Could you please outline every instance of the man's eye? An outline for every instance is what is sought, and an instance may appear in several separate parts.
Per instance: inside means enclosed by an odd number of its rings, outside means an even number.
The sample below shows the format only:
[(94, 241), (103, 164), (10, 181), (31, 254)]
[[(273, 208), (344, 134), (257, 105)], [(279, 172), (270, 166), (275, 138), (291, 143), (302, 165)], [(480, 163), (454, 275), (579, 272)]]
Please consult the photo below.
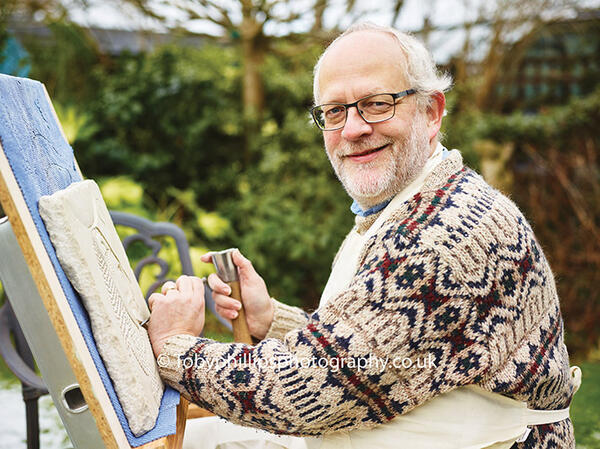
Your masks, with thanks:
[(363, 104), (363, 108), (368, 111), (372, 112), (383, 111), (389, 110), (392, 106), (389, 102), (377, 100), (371, 100), (373, 101), (368, 101)]
[(336, 117), (341, 114), (343, 114), (344, 109), (340, 106), (335, 106), (325, 110), (325, 114), (326, 118), (332, 118)]

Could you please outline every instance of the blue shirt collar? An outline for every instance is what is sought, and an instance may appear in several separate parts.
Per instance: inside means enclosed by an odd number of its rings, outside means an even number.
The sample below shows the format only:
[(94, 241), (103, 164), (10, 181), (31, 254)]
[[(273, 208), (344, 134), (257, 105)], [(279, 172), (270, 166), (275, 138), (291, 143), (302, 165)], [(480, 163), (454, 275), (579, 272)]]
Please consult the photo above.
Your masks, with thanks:
[(364, 211), (355, 200), (350, 209), (354, 214), (362, 217), (366, 217), (373, 214), (377, 213), (383, 209), (391, 202), (392, 198), (389, 199), (370, 208)]

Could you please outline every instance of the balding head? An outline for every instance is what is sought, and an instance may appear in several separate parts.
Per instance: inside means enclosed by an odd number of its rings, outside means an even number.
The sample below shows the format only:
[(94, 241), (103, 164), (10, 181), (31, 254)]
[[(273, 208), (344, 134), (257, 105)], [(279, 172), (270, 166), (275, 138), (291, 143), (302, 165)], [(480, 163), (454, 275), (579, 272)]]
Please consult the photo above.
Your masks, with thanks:
[[(377, 31), (359, 31), (348, 35), (337, 41), (329, 47), (325, 55), (321, 60), (316, 82), (317, 89), (314, 94), (324, 103), (337, 102), (343, 97), (352, 98), (358, 95), (363, 96), (373, 93), (390, 92), (396, 92), (412, 88), (404, 75), (406, 71), (406, 57), (392, 36)], [(348, 90), (351, 86), (354, 92), (338, 92), (342, 90)]]
[[(352, 26), (333, 41), (323, 53), (315, 66), (313, 87), (315, 104), (323, 103), (319, 93), (321, 86), (320, 80), (321, 68), (324, 61), (330, 53), (346, 40), (352, 37), (354, 41), (357, 36), (363, 40), (369, 40), (372, 44), (371, 48), (375, 50), (382, 39), (392, 39), (399, 51), (394, 56), (401, 60), (386, 60), (386, 64), (393, 64), (399, 71), (398, 76), (402, 77), (409, 85), (417, 90), (417, 103), (422, 107), (430, 104), (432, 95), (438, 92), (444, 92), (448, 90), (451, 84), (450, 75), (438, 73), (436, 66), (430, 53), (421, 42), (412, 36), (388, 27), (383, 27), (370, 23), (359, 23)], [(369, 56), (370, 52), (358, 52), (356, 48), (352, 55), (353, 58), (363, 58)], [(365, 49), (368, 49), (368, 42), (366, 42)], [(356, 32), (361, 34), (353, 36)]]

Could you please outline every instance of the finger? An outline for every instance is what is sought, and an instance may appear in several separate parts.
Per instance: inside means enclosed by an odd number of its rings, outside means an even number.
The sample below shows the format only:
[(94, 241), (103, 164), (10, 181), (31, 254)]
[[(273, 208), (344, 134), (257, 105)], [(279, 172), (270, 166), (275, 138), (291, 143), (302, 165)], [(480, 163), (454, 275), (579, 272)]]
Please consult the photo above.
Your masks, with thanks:
[(237, 300), (228, 296), (223, 295), (219, 294), (213, 294), (213, 299), (216, 305), (225, 309), (233, 310), (237, 311), (241, 309), (242, 306), (240, 301)]
[(164, 296), (168, 290), (177, 288), (176, 283), (172, 281), (168, 281), (164, 283), (161, 289), (161, 292)]
[(215, 310), (216, 310), (219, 315), (226, 319), (231, 320), (237, 318), (238, 314), (238, 312), (234, 310), (222, 308), (223, 307), (216, 306)]
[(193, 288), (192, 281), (190, 277), (185, 275), (183, 275), (178, 278), (176, 282), (177, 288), (185, 297), (191, 297), (193, 293)]
[(238, 267), (239, 271), (240, 277), (248, 277), (254, 275), (258, 276), (250, 260), (243, 256), (239, 250), (235, 249), (232, 254), (232, 259), (235, 265)]
[(212, 263), (212, 256), (213, 252), (208, 252), (200, 257), (201, 261), (202, 261), (206, 263)]
[(181, 295), (181, 293), (177, 288), (173, 288), (168, 290), (167, 290), (165, 294), (163, 296), (168, 299), (171, 300)]
[(163, 296), (162, 294), (157, 293), (153, 293), (148, 299), (148, 306), (150, 310), (151, 312), (152, 310), (152, 308), (156, 300)]
[(204, 281), (203, 279), (196, 276), (191, 276), (190, 278), (192, 282), (192, 287), (195, 293), (197, 291), (203, 293), (204, 291)]
[(204, 283), (203, 279), (193, 276), (195, 277), (190, 277), (192, 284), (193, 295), (199, 297), (203, 302), (204, 298)]
[(219, 293), (225, 295), (231, 295), (231, 288), (224, 282), (214, 273), (209, 275), (207, 280), (210, 287), (214, 292)]

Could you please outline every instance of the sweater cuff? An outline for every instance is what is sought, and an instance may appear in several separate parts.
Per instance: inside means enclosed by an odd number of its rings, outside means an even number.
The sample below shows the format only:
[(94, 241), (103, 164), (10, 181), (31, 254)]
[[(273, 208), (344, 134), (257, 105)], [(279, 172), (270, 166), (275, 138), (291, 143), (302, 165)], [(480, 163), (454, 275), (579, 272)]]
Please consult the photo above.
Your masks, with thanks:
[(307, 324), (309, 318), (307, 314), (300, 308), (287, 305), (276, 300), (272, 299), (275, 308), (273, 320), (265, 338), (274, 338), (282, 340), (285, 335), (291, 330), (303, 327)]
[(183, 374), (184, 366), (182, 356), (188, 353), (191, 348), (198, 343), (200, 339), (191, 335), (182, 334), (173, 336), (166, 340), (161, 352), (157, 358), (157, 362), (159, 369), (159, 373), (162, 379), (170, 386), (180, 391), (182, 390), (180, 383)]

